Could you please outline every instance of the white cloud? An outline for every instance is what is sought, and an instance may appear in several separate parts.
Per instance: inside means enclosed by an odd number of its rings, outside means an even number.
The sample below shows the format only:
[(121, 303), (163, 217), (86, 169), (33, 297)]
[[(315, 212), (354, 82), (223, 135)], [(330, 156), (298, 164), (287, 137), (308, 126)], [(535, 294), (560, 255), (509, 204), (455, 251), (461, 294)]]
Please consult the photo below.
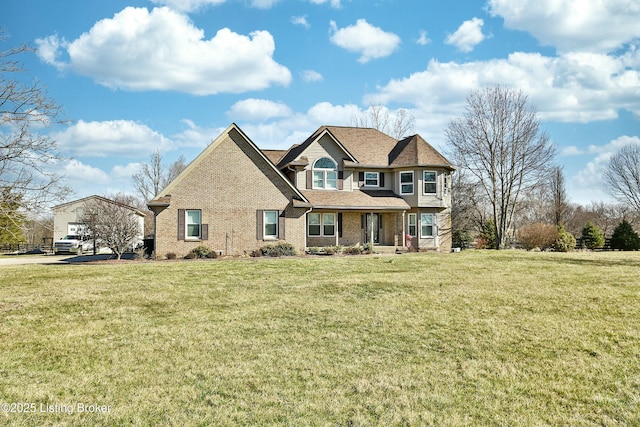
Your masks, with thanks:
[(431, 60), (426, 70), (414, 73), (408, 77), (392, 80), (375, 93), (368, 96), (369, 101), (373, 100), (387, 104), (395, 102), (412, 104), (424, 114), (460, 114), (469, 91), (491, 85), (499, 84), (520, 89), (530, 96), (530, 100), (537, 108), (542, 120), (570, 122), (587, 122), (617, 118), (620, 108), (635, 112), (640, 111), (640, 75), (637, 71), (628, 69), (620, 58), (599, 54), (569, 54), (557, 57), (546, 57), (536, 53), (524, 53), (516, 52), (503, 59), (460, 63), (454, 62), (442, 63)]
[(431, 41), (427, 36), (427, 32), (425, 30), (421, 30), (420, 33), (420, 35), (416, 42), (418, 45), (422, 45), (423, 46), (428, 44), (432, 42)]
[(373, 59), (385, 57), (390, 55), (397, 49), (401, 42), (400, 37), (393, 33), (383, 31), (383, 30), (370, 24), (364, 19), (358, 19), (356, 24), (339, 29), (333, 20), (330, 24), (332, 34), (330, 39), (334, 44), (351, 52), (359, 53), (362, 56), (357, 60), (361, 63), (365, 63)]
[(474, 47), (485, 39), (485, 36), (482, 32), (482, 27), (484, 24), (484, 20), (474, 17), (473, 19), (463, 22), (456, 32), (449, 35), (445, 41), (448, 44), (454, 45), (461, 51), (466, 53), (472, 51)]
[(251, 0), (251, 6), (256, 8), (263, 9), (268, 9), (280, 1), (281, 0)]
[(509, 0), (489, 0), (488, 4), (491, 15), (502, 17), (507, 28), (525, 31), (530, 33), (544, 44), (554, 46), (561, 52), (576, 51), (609, 52), (640, 38), (640, 3), (636, 0), (599, 0), (595, 1), (575, 0), (524, 0), (516, 2)]
[(111, 178), (119, 180), (130, 180), (132, 176), (140, 171), (141, 167), (141, 163), (136, 162), (134, 163), (129, 163), (125, 165), (116, 165), (112, 168), (111, 173)]
[(163, 151), (169, 148), (172, 144), (170, 140), (147, 126), (132, 121), (120, 120), (96, 122), (98, 121), (86, 122), (81, 120), (62, 131), (53, 133), (52, 138), (57, 141), (60, 148), (72, 156), (91, 157), (128, 157), (145, 156), (157, 149)]
[(100, 185), (108, 183), (110, 180), (109, 175), (101, 169), (83, 163), (75, 159), (70, 159), (63, 168), (63, 174), (66, 180), (77, 182), (86, 182)]
[(588, 200), (594, 200), (611, 199), (611, 195), (607, 193), (602, 177), (608, 166), (610, 158), (621, 148), (626, 145), (632, 144), (636, 144), (640, 145), (640, 137), (636, 136), (628, 136), (624, 135), (617, 138), (602, 146), (589, 146), (588, 152), (596, 155), (592, 160), (587, 163), (585, 167), (570, 178), (568, 186), (573, 198), (585, 202)]
[(303, 81), (308, 82), (314, 82), (321, 81), (323, 80), (323, 76), (319, 72), (312, 70), (305, 70), (301, 73)]
[(171, 140), (173, 141), (171, 148), (196, 148), (201, 149), (205, 147), (216, 137), (223, 132), (226, 127), (219, 127), (209, 128), (200, 126), (196, 124), (191, 120), (187, 119), (182, 119), (181, 122), (187, 127), (179, 133), (171, 136)]
[(278, 117), (283, 117), (291, 115), (291, 111), (286, 104), (263, 99), (256, 99), (250, 98), (235, 103), (227, 113), (227, 116), (231, 117), (234, 121), (240, 119), (256, 121), (260, 121)]
[(317, 4), (318, 5), (327, 3), (331, 5), (332, 8), (337, 8), (335, 9), (341, 8), (341, 0), (311, 0), (309, 1), (313, 4)]
[(150, 0), (156, 4), (165, 5), (177, 11), (186, 12), (190, 12), (199, 10), (204, 8), (208, 6), (215, 6), (220, 4), (225, 3), (226, 0)]
[(304, 16), (293, 16), (291, 19), (291, 23), (302, 26), (306, 28), (310, 28), (310, 25), (308, 21), (306, 15)]
[(563, 148), (559, 155), (567, 157), (581, 155), (585, 154), (584, 150), (576, 146), (568, 146), (564, 148)]
[[(144, 8), (127, 7), (112, 18), (99, 21), (90, 30), (68, 44), (50, 38), (38, 39), (38, 53), (41, 59), (52, 64), (92, 78), (104, 86), (136, 91), (151, 90), (166, 90), (184, 92), (197, 95), (207, 95), (221, 93), (236, 93), (267, 88), (274, 84), (287, 85), (291, 82), (291, 71), (273, 60), (275, 45), (272, 35), (266, 31), (256, 31), (247, 36), (237, 34), (226, 28), (220, 29), (212, 39), (204, 40), (204, 31), (195, 27), (188, 17), (165, 7), (155, 8), (150, 12)], [(54, 47), (66, 49), (69, 57), (69, 63), (62, 63), (56, 60), (58, 54)]]

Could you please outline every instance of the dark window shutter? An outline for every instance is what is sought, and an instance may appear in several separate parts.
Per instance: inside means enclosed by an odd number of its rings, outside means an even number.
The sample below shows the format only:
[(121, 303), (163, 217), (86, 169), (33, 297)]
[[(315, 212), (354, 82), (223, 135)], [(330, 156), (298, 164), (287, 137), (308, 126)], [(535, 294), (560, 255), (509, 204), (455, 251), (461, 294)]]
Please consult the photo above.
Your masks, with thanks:
[(338, 213), (338, 236), (341, 237), (342, 237), (342, 220), (343, 218), (342, 213)]
[(380, 172), (380, 187), (384, 187), (385, 185), (385, 174), (384, 172)]
[(263, 210), (257, 210), (256, 213), (256, 236), (257, 240), (263, 240), (264, 238), (264, 234), (263, 223), (264, 219)]
[(201, 227), (201, 240), (208, 240), (208, 224), (202, 224)]
[(338, 180), (337, 184), (338, 190), (343, 190), (344, 186), (343, 184), (344, 178), (344, 172), (342, 171), (338, 171)]
[(366, 227), (366, 214), (361, 214), (361, 229), (365, 229)]
[(308, 169), (306, 175), (306, 189), (312, 189), (313, 183), (313, 171), (310, 169)]
[(185, 227), (186, 213), (185, 209), (178, 209), (178, 240), (185, 240)]
[(365, 175), (364, 172), (359, 172), (358, 175), (358, 184), (360, 187), (364, 185), (364, 179)]
[(285, 240), (285, 213), (286, 212), (282, 211), (279, 213), (278, 222), (278, 238), (282, 240)]

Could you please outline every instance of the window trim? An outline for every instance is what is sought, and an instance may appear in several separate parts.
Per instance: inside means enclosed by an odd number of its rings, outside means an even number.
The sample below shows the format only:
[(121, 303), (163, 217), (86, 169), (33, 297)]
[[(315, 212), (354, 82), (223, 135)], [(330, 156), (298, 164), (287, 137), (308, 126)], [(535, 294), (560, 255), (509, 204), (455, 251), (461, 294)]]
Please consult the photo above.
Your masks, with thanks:
[[(399, 172), (399, 176), (400, 194), (403, 195), (413, 195), (415, 191), (415, 176), (414, 171), (401, 171)], [(403, 185), (402, 178), (403, 174), (411, 174), (411, 192), (403, 192)], [(403, 184), (407, 186), (408, 183)]]
[[(263, 236), (263, 240), (277, 240), (279, 237), (279, 210), (263, 210), (263, 221), (262, 226)], [(275, 234), (271, 235), (272, 234), (267, 234), (267, 225), (275, 225)], [(267, 215), (270, 213), (275, 214), (275, 222), (267, 222)]]
[[(381, 186), (380, 183), (380, 172), (372, 171), (365, 171), (364, 174), (364, 186), (367, 187), (373, 187), (378, 188)], [(368, 179), (369, 180), (373, 180), (367, 178), (367, 174), (375, 174), (375, 184), (367, 184)]]
[[(412, 237), (417, 237), (418, 230), (417, 219), (417, 214), (415, 213), (410, 213), (408, 214), (407, 225), (407, 233)], [(413, 218), (413, 224), (411, 224), (411, 218)], [(414, 229), (412, 234), (411, 230), (412, 226)]]
[[(327, 212), (323, 213), (319, 212), (310, 212), (307, 217), (307, 237), (313, 238), (330, 237), (336, 237), (336, 230), (338, 227), (338, 215), (333, 212)], [(313, 225), (319, 227), (319, 234), (311, 234), (310, 229), (311, 223), (309, 219), (312, 215), (317, 215), (321, 218), (319, 224), (315, 224)], [(325, 224), (325, 216), (333, 216), (333, 224)], [(325, 226), (329, 226), (333, 227), (333, 234), (325, 234)]]
[[(420, 212), (420, 238), (424, 239), (427, 238), (435, 238), (435, 232), (436, 228), (435, 221), (435, 214), (422, 212), (421, 214)], [(427, 216), (431, 217), (431, 224), (425, 224), (425, 221), (423, 221), (423, 218)], [(431, 228), (431, 234), (427, 234), (423, 233), (424, 229), (424, 227), (428, 227), (430, 226)]]
[[(312, 180), (312, 189), (334, 190), (338, 190), (338, 172), (337, 163), (332, 159), (328, 157), (321, 157), (315, 161), (312, 167), (312, 172), (311, 176)], [(318, 163), (323, 160), (327, 160), (334, 164), (332, 168), (321, 167), (317, 167)], [(316, 185), (316, 174), (318, 173), (322, 174), (321, 182), (320, 186)], [(334, 186), (330, 188), (327, 184), (330, 182), (334, 182)], [(330, 178), (328, 174), (332, 174), (335, 176)]]
[[(185, 240), (202, 240), (202, 209), (185, 209)], [(195, 225), (197, 224), (198, 228), (198, 235), (189, 235), (189, 225)], [(190, 222), (190, 213), (197, 212), (198, 214), (198, 223)]]
[[(423, 173), (423, 194), (426, 195), (436, 195), (438, 190), (438, 173), (437, 171), (429, 170), (424, 170)], [(427, 192), (426, 189), (426, 185), (428, 184), (432, 184), (436, 187), (435, 188), (433, 192)], [(425, 176), (427, 173), (434, 174), (435, 176), (433, 181), (427, 181)]]

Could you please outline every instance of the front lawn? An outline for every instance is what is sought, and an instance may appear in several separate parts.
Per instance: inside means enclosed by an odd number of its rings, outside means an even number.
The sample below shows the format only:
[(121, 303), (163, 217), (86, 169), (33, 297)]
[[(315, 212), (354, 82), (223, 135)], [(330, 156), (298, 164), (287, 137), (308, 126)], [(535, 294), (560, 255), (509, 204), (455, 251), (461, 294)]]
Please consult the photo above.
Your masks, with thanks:
[(468, 251), (456, 254), (413, 254), (382, 256), (285, 258), (230, 261), (123, 262), (100, 265), (35, 265), (0, 267), (0, 423), (11, 425), (416, 425), (495, 425), (522, 426), (541, 425), (602, 426), (640, 425), (640, 253), (530, 253), (515, 251)]

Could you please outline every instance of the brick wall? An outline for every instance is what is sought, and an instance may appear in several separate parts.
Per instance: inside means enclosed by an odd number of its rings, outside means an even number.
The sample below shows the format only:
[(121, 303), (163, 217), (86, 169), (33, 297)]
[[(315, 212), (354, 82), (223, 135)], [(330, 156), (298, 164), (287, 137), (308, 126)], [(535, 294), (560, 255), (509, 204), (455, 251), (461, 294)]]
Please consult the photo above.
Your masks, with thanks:
[[(242, 137), (234, 128), (206, 150), (170, 188), (170, 206), (156, 216), (156, 256), (161, 259), (171, 252), (180, 257), (201, 244), (224, 254), (236, 255), (251, 251), (271, 242), (257, 238), (256, 210), (277, 210), (285, 213), (284, 240), (292, 244), (300, 251), (304, 251), (304, 210), (292, 208), (291, 203), (294, 192), (269, 165)], [(208, 239), (192, 241), (178, 240), (178, 209), (200, 209), (202, 213), (202, 223), (208, 225)]]

